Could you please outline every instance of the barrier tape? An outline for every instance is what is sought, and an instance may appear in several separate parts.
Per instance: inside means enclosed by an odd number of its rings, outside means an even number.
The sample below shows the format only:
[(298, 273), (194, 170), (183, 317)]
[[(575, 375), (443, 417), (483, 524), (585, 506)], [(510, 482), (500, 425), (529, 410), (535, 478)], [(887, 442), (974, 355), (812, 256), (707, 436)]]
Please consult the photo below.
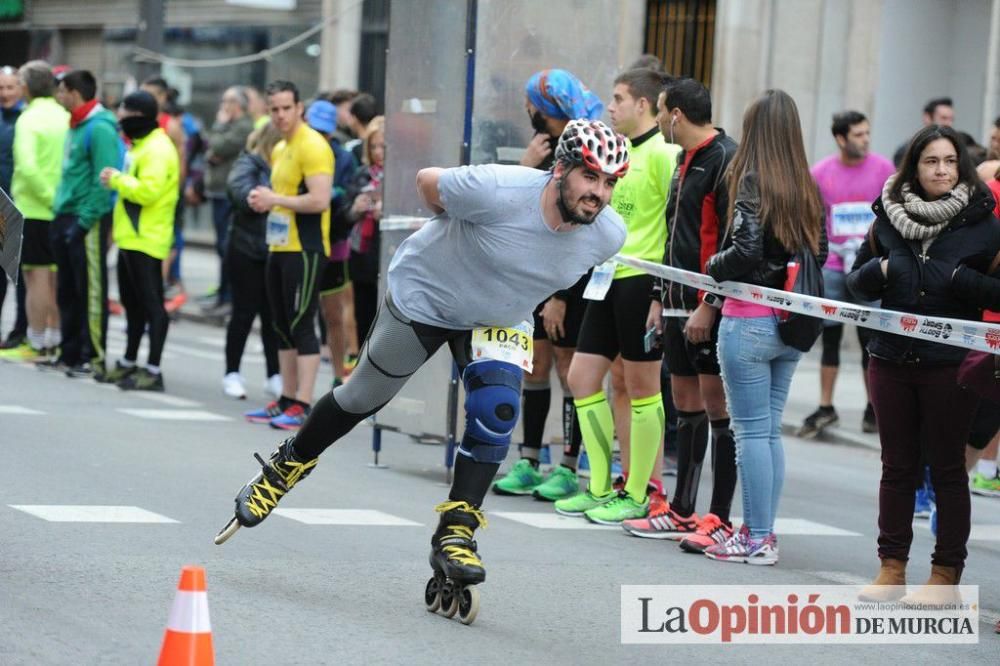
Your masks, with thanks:
[(774, 308), (828, 320), (852, 324), (874, 330), (892, 333), (912, 338), (945, 344), (970, 350), (976, 350), (995, 354), (1000, 353), (1000, 325), (987, 323), (899, 312), (788, 292), (782, 290), (736, 282), (719, 283), (709, 276), (663, 265), (623, 255), (615, 255), (614, 261), (670, 281), (683, 284), (693, 288)]

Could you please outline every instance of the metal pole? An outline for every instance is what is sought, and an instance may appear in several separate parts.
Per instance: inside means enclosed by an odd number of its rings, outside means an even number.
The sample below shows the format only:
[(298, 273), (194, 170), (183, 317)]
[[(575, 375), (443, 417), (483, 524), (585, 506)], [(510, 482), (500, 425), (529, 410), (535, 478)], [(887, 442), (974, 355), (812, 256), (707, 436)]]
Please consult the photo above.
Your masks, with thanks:
[[(137, 46), (159, 53), (163, 53), (164, 41), (164, 0), (139, 0), (139, 18), (136, 42)], [(138, 62), (136, 68), (137, 78), (140, 82), (152, 76), (159, 74), (160, 70), (160, 64), (151, 62)]]

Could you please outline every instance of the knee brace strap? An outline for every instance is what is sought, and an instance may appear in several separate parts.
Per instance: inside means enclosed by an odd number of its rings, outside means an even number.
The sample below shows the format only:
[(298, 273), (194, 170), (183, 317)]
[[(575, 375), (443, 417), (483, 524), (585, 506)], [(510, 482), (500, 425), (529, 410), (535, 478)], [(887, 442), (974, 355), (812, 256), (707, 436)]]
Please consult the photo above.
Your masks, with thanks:
[(460, 451), (478, 462), (500, 463), (505, 457), (519, 416), (520, 394), (523, 371), (515, 365), (500, 361), (488, 360), (472, 363), (466, 368), (463, 377), (466, 393), (465, 407), (466, 411), (466, 427)]

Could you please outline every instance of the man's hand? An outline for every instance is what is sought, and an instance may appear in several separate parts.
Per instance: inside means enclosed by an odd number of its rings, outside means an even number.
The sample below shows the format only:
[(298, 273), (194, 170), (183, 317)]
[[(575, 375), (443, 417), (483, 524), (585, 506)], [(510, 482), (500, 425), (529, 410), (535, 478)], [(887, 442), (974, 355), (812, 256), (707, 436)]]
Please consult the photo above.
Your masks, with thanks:
[(269, 188), (262, 186), (258, 186), (251, 191), (247, 198), (247, 203), (255, 212), (262, 213), (269, 212), (275, 205), (277, 195)]
[(655, 328), (658, 336), (663, 334), (663, 321), (662, 317), (663, 307), (659, 301), (655, 300), (651, 301), (645, 327), (647, 331), (651, 328)]
[(110, 188), (110, 179), (116, 174), (120, 171), (111, 167), (104, 167), (100, 173), (99, 178), (102, 186), (106, 188)]
[(692, 314), (688, 320), (684, 328), (685, 337), (693, 344), (705, 343), (710, 341), (712, 328), (718, 315), (718, 310), (704, 303), (701, 303)]
[(564, 323), (566, 311), (566, 302), (561, 299), (552, 296), (544, 305), (541, 311), (541, 316), (547, 337), (554, 341), (565, 337), (565, 330)]
[(549, 141), (551, 139), (550, 135), (543, 133), (537, 133), (529, 143), (520, 161), (520, 166), (537, 167), (542, 164), (552, 151)]

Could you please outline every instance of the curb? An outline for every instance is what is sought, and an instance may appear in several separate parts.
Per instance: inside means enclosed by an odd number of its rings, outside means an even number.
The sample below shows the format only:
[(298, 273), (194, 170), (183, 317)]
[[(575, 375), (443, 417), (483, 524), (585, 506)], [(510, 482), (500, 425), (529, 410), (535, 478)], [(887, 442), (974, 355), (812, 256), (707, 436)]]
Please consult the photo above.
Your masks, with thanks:
[[(862, 434), (847, 432), (840, 428), (825, 428), (822, 435), (813, 440), (802, 440), (805, 441), (814, 441), (829, 444), (835, 444), (876, 451), (881, 451), (881, 448), (877, 441), (872, 442), (870, 436)], [(789, 422), (782, 422), (782, 433), (787, 436), (794, 436), (798, 429), (796, 424)]]

